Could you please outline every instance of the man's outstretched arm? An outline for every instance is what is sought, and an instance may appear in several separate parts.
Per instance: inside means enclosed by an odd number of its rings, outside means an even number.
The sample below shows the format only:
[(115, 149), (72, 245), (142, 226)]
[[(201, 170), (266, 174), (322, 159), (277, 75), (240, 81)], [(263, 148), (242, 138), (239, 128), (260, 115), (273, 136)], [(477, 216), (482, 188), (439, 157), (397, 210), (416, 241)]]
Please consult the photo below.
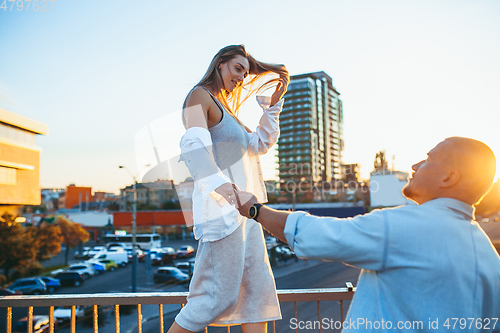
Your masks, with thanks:
[[(283, 212), (262, 206), (256, 219), (265, 229), (278, 238), (287, 242), (291, 249), (301, 258), (319, 259), (344, 262), (362, 268), (373, 270), (383, 269), (386, 265), (389, 228), (388, 229), (386, 214), (380, 210), (373, 211), (369, 214), (361, 215), (351, 218), (319, 217), (302, 212)], [(251, 206), (258, 202), (253, 194), (235, 189), (237, 207), (241, 215), (251, 218), (249, 210)]]
[[(288, 212), (280, 211), (264, 206), (259, 208), (259, 213), (257, 217), (257, 221), (270, 233), (274, 236), (283, 241), (287, 242), (286, 238), (284, 234), (284, 230), (287, 218), (290, 213)], [(236, 193), (237, 199), (237, 207), (241, 215), (250, 218), (249, 213), (250, 207), (258, 202), (255, 196), (248, 192), (241, 191)]]

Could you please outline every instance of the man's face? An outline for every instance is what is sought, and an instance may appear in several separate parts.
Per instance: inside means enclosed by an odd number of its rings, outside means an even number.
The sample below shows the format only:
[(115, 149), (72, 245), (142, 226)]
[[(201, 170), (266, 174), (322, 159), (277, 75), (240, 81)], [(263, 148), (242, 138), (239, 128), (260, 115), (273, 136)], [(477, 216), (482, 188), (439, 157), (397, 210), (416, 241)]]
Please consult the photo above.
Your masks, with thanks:
[(443, 141), (427, 153), (427, 159), (421, 161), (413, 165), (412, 168), (414, 172), (408, 183), (403, 189), (403, 194), (408, 198), (420, 204), (422, 204), (438, 197), (441, 181), (446, 177), (446, 173), (450, 164), (451, 150), (451, 142)]

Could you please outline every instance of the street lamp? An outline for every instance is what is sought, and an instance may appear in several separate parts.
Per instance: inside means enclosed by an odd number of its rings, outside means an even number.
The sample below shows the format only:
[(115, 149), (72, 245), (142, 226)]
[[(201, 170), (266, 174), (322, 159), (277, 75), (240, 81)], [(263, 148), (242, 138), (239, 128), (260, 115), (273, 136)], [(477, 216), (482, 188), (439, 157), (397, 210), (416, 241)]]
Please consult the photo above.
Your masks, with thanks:
[(132, 240), (132, 292), (136, 293), (137, 289), (137, 264), (136, 241), (136, 214), (137, 194), (136, 187), (137, 181), (136, 179), (125, 166), (119, 166), (119, 168), (125, 169), (134, 180), (133, 186), (133, 190), (134, 198), (132, 207), (133, 211), (132, 216), (132, 235), (133, 233)]
[[(293, 213), (295, 211), (296, 199), (296, 194), (297, 186), (295, 186), (293, 190), (292, 197), (292, 209)], [(300, 180), (299, 185), (307, 179), (305, 177), (301, 177)]]

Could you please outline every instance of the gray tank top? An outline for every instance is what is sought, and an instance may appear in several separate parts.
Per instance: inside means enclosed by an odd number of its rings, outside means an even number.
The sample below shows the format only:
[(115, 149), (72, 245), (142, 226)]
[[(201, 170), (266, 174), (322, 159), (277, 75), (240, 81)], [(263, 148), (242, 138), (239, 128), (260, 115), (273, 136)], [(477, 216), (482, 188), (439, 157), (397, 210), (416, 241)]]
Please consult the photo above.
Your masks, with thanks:
[(211, 135), (213, 146), (214, 158), (216, 163), (221, 170), (227, 169), (229, 171), (229, 175), (232, 181), (238, 183), (234, 177), (230, 167), (237, 166), (247, 150), (249, 143), (249, 137), (246, 130), (224, 107), (208, 90), (204, 88), (210, 95), (222, 112), (222, 119), (218, 124), (208, 129)]

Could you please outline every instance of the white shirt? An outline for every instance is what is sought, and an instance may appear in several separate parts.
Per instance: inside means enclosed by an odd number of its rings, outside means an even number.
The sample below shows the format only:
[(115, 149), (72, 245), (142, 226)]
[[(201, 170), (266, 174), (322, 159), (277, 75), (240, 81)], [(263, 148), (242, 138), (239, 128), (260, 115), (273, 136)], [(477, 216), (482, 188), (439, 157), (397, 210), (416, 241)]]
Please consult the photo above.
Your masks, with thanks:
[[(283, 103), (283, 99), (270, 108), (271, 97), (257, 96), (257, 100), (264, 112), (255, 131), (246, 134), (248, 138), (248, 146), (244, 155), (230, 170), (221, 170), (215, 162), (210, 131), (200, 127), (193, 127), (188, 129), (180, 141), (181, 153), (181, 160), (185, 161), (195, 182), (195, 186), (193, 194), (193, 210), (194, 232), (195, 238), (204, 241), (216, 241), (230, 234), (241, 224), (244, 219), (238, 212), (235, 207), (230, 205), (218, 194), (214, 190), (225, 183), (233, 183), (228, 175), (231, 171), (235, 174), (235, 178), (244, 179), (245, 188), (240, 189), (254, 193), (260, 202), (267, 202), (267, 195), (260, 164), (259, 155), (266, 153), (277, 141), (279, 136), (279, 116)], [(239, 166), (244, 164), (244, 168)]]
[[(312, 216), (299, 211), (288, 216), (284, 230), (288, 243), (299, 257), (303, 257), (339, 261), (362, 268), (355, 295), (350, 307), (343, 332), (483, 332), (500, 331), (500, 310), (500, 259), (489, 239), (473, 218), (473, 207), (463, 202), (449, 198), (439, 198), (417, 206), (411, 205), (390, 209), (376, 210), (368, 214), (345, 219)], [(460, 324), (452, 318), (475, 318), (473, 323), (468, 319), (466, 329), (460, 329)], [(417, 329), (418, 321), (424, 326)], [(385, 330), (380, 324), (385, 321)]]

